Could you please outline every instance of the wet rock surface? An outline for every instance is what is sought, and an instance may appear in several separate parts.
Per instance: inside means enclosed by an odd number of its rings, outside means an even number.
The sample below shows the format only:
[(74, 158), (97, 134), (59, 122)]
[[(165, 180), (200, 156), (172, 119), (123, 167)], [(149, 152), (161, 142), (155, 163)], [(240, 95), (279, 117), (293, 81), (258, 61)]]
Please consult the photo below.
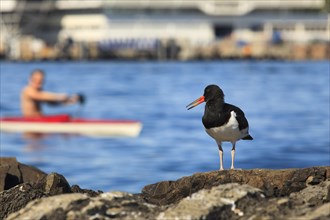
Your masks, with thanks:
[[(71, 186), (62, 175), (56, 173), (46, 174), (34, 168), (25, 165), (26, 169), (21, 169), (22, 165), (15, 160), (11, 160), (14, 165), (0, 164), (0, 178), (5, 178), (9, 173), (18, 179), (17, 184), (0, 192), (0, 219), (33, 219), (37, 220), (58, 219), (163, 219), (298, 219), (308, 219), (317, 220), (330, 219), (330, 167), (316, 167), (301, 169), (269, 170), (256, 169), (252, 170), (231, 170), (200, 173), (181, 178), (175, 181), (165, 181), (145, 186), (140, 194), (131, 194), (123, 192), (105, 192), (82, 189), (78, 185)], [(23, 172), (31, 172), (35, 174), (29, 175)], [(4, 180), (3, 185), (9, 186)]]

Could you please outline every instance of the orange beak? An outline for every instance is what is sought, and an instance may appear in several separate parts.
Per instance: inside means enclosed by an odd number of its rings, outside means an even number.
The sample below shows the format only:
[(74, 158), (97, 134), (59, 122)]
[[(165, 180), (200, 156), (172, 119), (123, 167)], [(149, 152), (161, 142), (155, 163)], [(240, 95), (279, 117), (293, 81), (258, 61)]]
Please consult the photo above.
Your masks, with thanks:
[(206, 101), (203, 99), (206, 97), (202, 96), (201, 97), (197, 99), (185, 107), (189, 109), (186, 110), (189, 110)]

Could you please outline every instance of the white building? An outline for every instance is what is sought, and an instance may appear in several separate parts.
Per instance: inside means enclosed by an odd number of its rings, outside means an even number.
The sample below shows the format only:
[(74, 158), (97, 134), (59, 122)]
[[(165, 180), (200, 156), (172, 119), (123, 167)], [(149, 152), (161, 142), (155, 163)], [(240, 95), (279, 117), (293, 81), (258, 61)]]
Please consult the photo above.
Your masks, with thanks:
[(51, 0), (1, 0), (0, 10), (2, 17), (2, 25), (6, 25), (9, 38), (11, 33), (19, 33), (13, 26), (18, 25), (21, 34), (33, 34), (49, 42), (53, 42), (70, 37), (75, 41), (92, 42), (100, 42), (110, 40), (148, 39), (174, 39), (178, 42), (182, 40), (193, 44), (206, 43), (231, 35), (238, 40), (247, 41), (259, 41), (271, 39), (275, 32), (280, 33), (282, 39), (287, 41), (302, 42), (318, 40), (323, 41), (329, 41), (329, 31), (328, 14), (323, 11), (325, 0), (269, 0), (265, 1), (255, 0), (168, 0), (164, 1), (138, 0), (59, 0), (55, 1)]

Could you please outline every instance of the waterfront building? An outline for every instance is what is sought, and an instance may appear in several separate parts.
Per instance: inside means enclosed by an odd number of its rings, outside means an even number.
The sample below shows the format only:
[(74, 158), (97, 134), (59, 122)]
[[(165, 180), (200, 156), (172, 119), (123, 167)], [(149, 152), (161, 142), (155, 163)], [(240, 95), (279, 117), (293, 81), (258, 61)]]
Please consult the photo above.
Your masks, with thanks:
[[(15, 40), (23, 36), (32, 36), (50, 44), (68, 42), (68, 39), (76, 42), (95, 43), (112, 48), (131, 47), (156, 48), (159, 42), (167, 44), (173, 42), (180, 47), (211, 44), (216, 41), (230, 37), (242, 45), (253, 42), (293, 42), (297, 43), (316, 42), (329, 42), (329, 32), (328, 13), (324, 10), (326, 2), (325, 0), (270, 0), (266, 1), (252, 0), (166, 0), (162, 1), (140, 0), (127, 0), (123, 1), (115, 0), (1, 0), (1, 42), (9, 42), (13, 52), (15, 47)], [(38, 48), (38, 42), (34, 46)]]

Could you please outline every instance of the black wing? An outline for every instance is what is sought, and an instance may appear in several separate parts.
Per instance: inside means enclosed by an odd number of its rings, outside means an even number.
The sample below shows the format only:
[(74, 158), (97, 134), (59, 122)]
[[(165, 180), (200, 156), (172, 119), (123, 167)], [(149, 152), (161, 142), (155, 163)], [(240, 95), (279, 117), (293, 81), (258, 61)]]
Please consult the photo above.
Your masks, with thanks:
[(238, 121), (239, 125), (239, 130), (242, 130), (248, 127), (249, 126), (248, 123), (247, 119), (246, 119), (243, 111), (239, 108), (233, 105), (226, 103), (225, 103), (224, 107), (224, 111), (226, 114), (230, 114), (231, 111), (234, 111), (236, 114), (236, 120)]

